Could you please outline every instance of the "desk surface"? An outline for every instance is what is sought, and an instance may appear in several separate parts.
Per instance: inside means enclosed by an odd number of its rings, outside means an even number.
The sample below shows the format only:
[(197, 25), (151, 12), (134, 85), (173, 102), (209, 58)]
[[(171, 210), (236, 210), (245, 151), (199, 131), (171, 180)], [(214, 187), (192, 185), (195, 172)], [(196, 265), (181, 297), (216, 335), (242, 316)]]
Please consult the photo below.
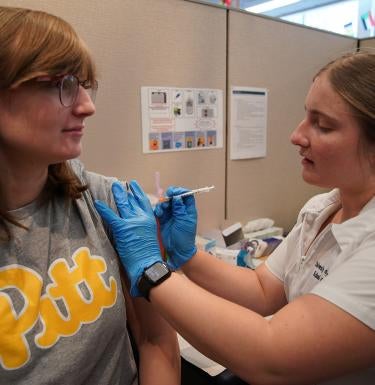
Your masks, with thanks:
[(178, 340), (180, 348), (180, 352), (181, 356), (191, 363), (195, 365), (203, 370), (212, 376), (214, 376), (220, 373), (226, 368), (205, 356), (188, 343), (182, 336), (178, 335)]

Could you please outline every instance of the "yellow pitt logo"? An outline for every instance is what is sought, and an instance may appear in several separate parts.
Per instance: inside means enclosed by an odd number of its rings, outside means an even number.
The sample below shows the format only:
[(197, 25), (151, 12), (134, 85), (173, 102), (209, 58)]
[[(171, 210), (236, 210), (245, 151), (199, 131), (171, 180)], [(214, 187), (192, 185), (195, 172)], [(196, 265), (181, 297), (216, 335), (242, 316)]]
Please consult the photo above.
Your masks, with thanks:
[[(71, 269), (66, 261), (60, 258), (53, 262), (49, 268), (48, 273), (51, 283), (47, 285), (45, 294), (41, 295), (43, 282), (39, 274), (29, 268), (19, 265), (11, 265), (0, 269), (0, 365), (5, 369), (10, 370), (20, 368), (30, 360), (30, 349), (25, 337), (39, 319), (43, 326), (42, 331), (35, 336), (35, 344), (41, 348), (48, 348), (54, 345), (60, 338), (73, 335), (79, 331), (81, 325), (94, 322), (99, 318), (104, 308), (112, 307), (116, 303), (117, 293), (117, 285), (114, 278), (110, 277), (108, 286), (103, 279), (102, 275), (107, 269), (105, 261), (101, 256), (91, 256), (89, 248), (80, 248), (72, 256), (74, 265)], [(4, 290), (7, 289), (17, 289), (25, 302), (22, 308), (17, 314), (11, 298)], [(67, 314), (62, 314), (58, 305), (59, 301), (64, 303)], [(83, 293), (79, 285), (84, 285), (89, 293), (89, 299)]]

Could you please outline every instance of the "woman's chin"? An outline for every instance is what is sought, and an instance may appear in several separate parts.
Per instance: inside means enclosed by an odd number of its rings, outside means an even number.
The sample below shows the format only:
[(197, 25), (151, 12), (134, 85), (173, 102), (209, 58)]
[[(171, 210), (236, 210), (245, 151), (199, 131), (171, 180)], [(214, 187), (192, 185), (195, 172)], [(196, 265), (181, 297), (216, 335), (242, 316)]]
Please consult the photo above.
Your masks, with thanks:
[(330, 189), (334, 187), (331, 183), (325, 183), (320, 178), (315, 175), (311, 175), (311, 173), (303, 172), (302, 175), (303, 180), (308, 184), (318, 187), (323, 188)]
[(77, 158), (81, 155), (81, 150), (79, 149), (80, 150), (76, 149), (78, 150), (66, 152), (55, 158), (54, 162), (52, 163), (60, 163), (71, 160)]
[(82, 152), (82, 146), (80, 142), (79, 145), (75, 146), (67, 151), (66, 155), (67, 159), (66, 160), (72, 159), (76, 158), (80, 156)]
[(320, 184), (319, 178), (314, 174), (311, 173), (311, 172), (304, 170), (302, 172), (302, 177), (305, 182), (312, 185), (319, 186)]

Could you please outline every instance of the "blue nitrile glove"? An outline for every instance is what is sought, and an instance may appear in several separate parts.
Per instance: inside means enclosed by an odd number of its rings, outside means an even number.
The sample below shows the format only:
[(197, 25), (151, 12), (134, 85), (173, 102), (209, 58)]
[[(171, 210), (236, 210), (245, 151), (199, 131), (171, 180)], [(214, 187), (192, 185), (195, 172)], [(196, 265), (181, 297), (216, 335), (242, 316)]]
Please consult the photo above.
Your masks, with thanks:
[[(195, 243), (197, 220), (197, 211), (195, 205), (195, 199), (193, 195), (185, 197), (175, 197), (166, 202), (157, 204), (154, 211), (159, 220), (161, 233), (162, 242), (169, 256), (168, 263), (173, 269), (178, 269), (185, 263), (190, 260), (197, 250)], [(166, 192), (167, 197), (171, 197), (181, 194), (190, 190), (179, 187), (169, 187)]]
[(130, 295), (135, 296), (142, 296), (138, 289), (137, 283), (145, 268), (146, 268), (157, 262), (162, 260), (157, 233), (157, 226), (155, 217), (150, 203), (146, 195), (136, 181), (131, 181), (130, 186), (131, 192), (126, 192), (121, 183), (117, 182), (113, 183), (112, 188), (112, 192), (120, 215), (115, 214), (107, 205), (100, 201), (95, 201), (95, 205), (98, 212), (111, 229), (114, 239), (116, 249), (120, 257), (121, 261), (127, 272), (131, 285)]

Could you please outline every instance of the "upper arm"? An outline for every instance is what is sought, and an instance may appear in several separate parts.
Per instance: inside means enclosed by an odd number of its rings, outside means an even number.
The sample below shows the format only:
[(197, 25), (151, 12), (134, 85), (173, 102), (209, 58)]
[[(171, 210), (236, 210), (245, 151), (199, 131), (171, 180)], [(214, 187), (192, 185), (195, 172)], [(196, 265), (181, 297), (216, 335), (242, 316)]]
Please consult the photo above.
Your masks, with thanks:
[(265, 303), (269, 306), (268, 313), (277, 311), (288, 302), (284, 285), (285, 273), (290, 265), (294, 263), (295, 251), (299, 244), (300, 240), (300, 230), (301, 224), (299, 221), (290, 232), (271, 254), (264, 263), (259, 266), (256, 270), (261, 287), (262, 286), (265, 298)]
[(273, 345), (269, 350), (270, 355), (269, 360), (272, 365), (274, 374), (272, 383), (289, 384), (301, 384), (319, 381), (327, 378), (340, 376), (353, 371), (372, 366), (375, 362), (375, 331), (345, 311), (328, 301), (316, 295), (309, 294), (300, 297), (286, 306), (274, 315), (269, 324), (270, 336), (269, 342)]
[(263, 291), (265, 308), (262, 315), (270, 315), (274, 313), (280, 309), (287, 304), (287, 300), (286, 296), (283, 282), (272, 273), (268, 268), (265, 263), (262, 263), (255, 271), (257, 275), (259, 283), (261, 286)]
[(295, 385), (312, 384), (330, 378), (341, 376), (348, 372), (353, 372), (373, 365), (375, 354), (375, 332), (360, 321), (334, 304), (316, 295), (307, 294), (286, 305), (268, 320), (249, 310), (212, 294), (177, 274), (172, 274), (172, 277), (151, 291), (151, 299), (187, 340), (206, 355), (228, 368), (245, 380), (253, 384)]
[(287, 382), (278, 383), (299, 384), (304, 383), (304, 377), (316, 382), (325, 378), (334, 377), (375, 365), (375, 305), (374, 296), (375, 290), (373, 252), (375, 248), (374, 242), (369, 239), (356, 249), (355, 253), (334, 269), (307, 294), (301, 296), (287, 305), (274, 315), (270, 322), (269, 328), (271, 334), (269, 350), (272, 354), (273, 370), (277, 369), (281, 379), (287, 378)]

